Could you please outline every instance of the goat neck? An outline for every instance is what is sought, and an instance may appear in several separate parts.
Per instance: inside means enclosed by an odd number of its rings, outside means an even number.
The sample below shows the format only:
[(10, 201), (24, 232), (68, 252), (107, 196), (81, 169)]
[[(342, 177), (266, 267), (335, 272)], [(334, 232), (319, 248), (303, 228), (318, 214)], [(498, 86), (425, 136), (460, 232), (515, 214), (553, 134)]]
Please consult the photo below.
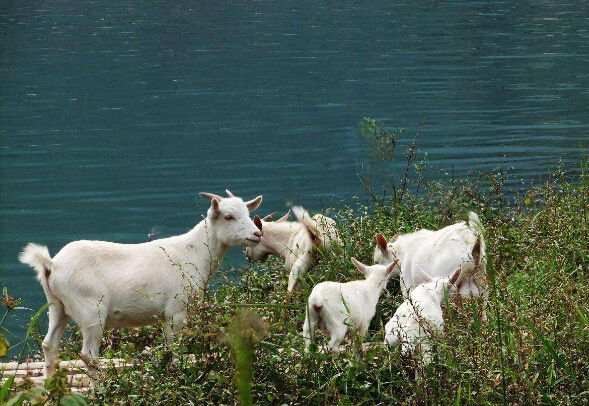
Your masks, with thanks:
[(214, 225), (211, 221), (204, 219), (191, 230), (185, 234), (160, 240), (154, 240), (153, 243), (159, 246), (168, 253), (171, 260), (179, 264), (182, 268), (191, 278), (194, 285), (204, 292), (210, 281), (219, 267), (226, 253), (230, 247), (220, 241), (217, 237)]
[(386, 288), (388, 281), (389, 277), (384, 277), (379, 274), (373, 274), (369, 276), (363, 281), (360, 281), (367, 287), (373, 298), (374, 302), (378, 302), (379, 298), (382, 293)]

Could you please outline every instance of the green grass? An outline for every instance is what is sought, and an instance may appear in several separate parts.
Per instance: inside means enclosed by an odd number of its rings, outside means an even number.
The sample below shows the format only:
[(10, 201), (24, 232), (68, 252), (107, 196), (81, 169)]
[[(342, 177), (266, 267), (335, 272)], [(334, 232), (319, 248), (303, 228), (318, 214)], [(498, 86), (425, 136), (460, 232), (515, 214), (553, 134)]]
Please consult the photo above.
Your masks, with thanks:
[[(196, 354), (196, 366), (186, 362), (170, 363), (171, 353), (164, 347), (161, 326), (109, 333), (102, 347), (107, 356), (132, 358), (138, 363), (131, 369), (110, 372), (89, 399), (96, 404), (191, 404), (346, 404), (540, 404), (589, 404), (589, 264), (588, 185), (584, 172), (570, 183), (562, 179), (498, 205), (497, 185), (478, 186), (465, 182), (458, 185), (455, 193), (429, 186), (436, 198), (418, 199), (406, 194), (404, 199), (376, 200), (369, 206), (343, 207), (327, 211), (340, 224), (344, 245), (331, 253), (324, 254), (299, 291), (290, 296), (286, 294), (287, 274), (279, 260), (244, 267), (238, 279), (226, 279), (201, 302), (192, 304), (190, 320), (173, 349), (179, 354)], [(388, 236), (425, 227), (435, 229), (460, 221), (471, 207), (481, 215), (486, 231), (492, 294), (487, 308), (488, 322), (480, 321), (481, 301), (451, 301), (445, 309), (446, 334), (437, 338), (435, 362), (424, 368), (398, 350), (376, 346), (359, 358), (350, 350), (336, 357), (320, 353), (304, 354), (301, 334), (306, 299), (314, 283), (326, 280), (347, 281), (361, 278), (348, 259), (351, 255), (370, 263), (376, 231), (382, 231)], [(366, 341), (382, 342), (384, 325), (402, 301), (397, 281), (392, 281), (381, 299)], [(233, 318), (244, 306), (249, 309), (248, 317)], [(70, 350), (73, 355), (77, 350), (76, 335)]]

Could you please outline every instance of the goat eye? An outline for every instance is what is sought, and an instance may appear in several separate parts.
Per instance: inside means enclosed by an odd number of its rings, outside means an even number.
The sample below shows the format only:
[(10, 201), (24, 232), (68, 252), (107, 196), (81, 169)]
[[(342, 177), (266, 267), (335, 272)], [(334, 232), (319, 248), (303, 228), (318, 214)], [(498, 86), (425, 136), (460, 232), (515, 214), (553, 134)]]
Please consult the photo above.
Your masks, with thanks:
[(227, 215), (226, 214), (225, 219), (229, 221), (229, 220), (233, 220), (235, 218), (231, 215)]

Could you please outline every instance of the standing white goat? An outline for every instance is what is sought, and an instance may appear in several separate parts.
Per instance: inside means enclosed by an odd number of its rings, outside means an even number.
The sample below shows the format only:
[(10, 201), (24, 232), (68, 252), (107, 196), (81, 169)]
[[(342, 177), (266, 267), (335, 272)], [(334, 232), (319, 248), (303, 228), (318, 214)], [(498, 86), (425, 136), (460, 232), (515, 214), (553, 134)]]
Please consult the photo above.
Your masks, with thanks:
[(285, 262), (285, 267), (289, 272), (288, 292), (292, 292), (297, 282), (314, 264), (319, 250), (329, 250), (334, 243), (339, 243), (339, 238), (337, 234), (335, 220), (317, 213), (312, 218), (301, 206), (296, 206), (292, 209), (299, 222), (287, 221), (291, 211), (275, 222), (270, 221), (273, 214), (266, 216), (260, 223), (263, 234), (261, 242), (254, 247), (246, 247), (246, 256), (252, 261), (265, 261), (270, 254), (282, 258)]
[(165, 320), (165, 332), (168, 343), (173, 342), (173, 336), (182, 326), (186, 316), (188, 298), (193, 295), (202, 296), (210, 280), (219, 266), (229, 247), (259, 243), (262, 234), (249, 217), (249, 212), (255, 210), (263, 200), (261, 195), (247, 203), (227, 191), (229, 198), (207, 193), (200, 194), (212, 201), (206, 217), (186, 234), (139, 244), (121, 244), (99, 241), (74, 241), (64, 247), (51, 259), (47, 247), (29, 243), (19, 257), (20, 261), (36, 269), (38, 277), (49, 303), (49, 328), (42, 345), (45, 357), (44, 374), (48, 378), (53, 372), (53, 366), (68, 319), (72, 318), (80, 327), (83, 335), (83, 347), (80, 356), (92, 370), (91, 360), (99, 356), (99, 348), (104, 329), (134, 327), (152, 324), (158, 320)]
[(394, 315), (387, 323), (385, 327), (385, 344), (395, 346), (401, 343), (403, 353), (413, 352), (421, 354), (423, 363), (430, 363), (432, 356), (430, 338), (432, 334), (443, 332), (444, 319), (441, 307), (444, 299), (445, 294), (449, 296), (455, 292), (456, 288), (454, 284), (457, 280), (461, 272), (459, 268), (448, 278), (433, 278), (422, 271), (422, 277), (424, 282), (414, 287), (409, 296), (396, 311)]
[(432, 277), (449, 277), (457, 268), (461, 270), (460, 279), (457, 283), (459, 295), (464, 298), (471, 297), (487, 296), (487, 289), (485, 241), (482, 232), (482, 226), (478, 217), (475, 213), (469, 212), (469, 223), (461, 222), (436, 231), (423, 229), (413, 233), (393, 237), (388, 243), (382, 234), (376, 234), (377, 244), (374, 253), (374, 263), (387, 264), (396, 259), (400, 260), (400, 283), (403, 296), (406, 298), (411, 289), (424, 281), (421, 270), (427, 269)]
[(397, 265), (398, 260), (386, 266), (382, 265), (367, 266), (352, 257), (351, 260), (359, 271), (365, 275), (365, 279), (345, 283), (329, 282), (323, 282), (316, 285), (309, 296), (307, 312), (303, 328), (303, 335), (307, 350), (313, 339), (313, 331), (315, 324), (330, 338), (328, 347), (332, 352), (339, 353), (339, 346), (348, 331), (362, 338), (366, 335), (370, 323), (376, 312), (376, 306), (382, 292), (386, 287), (390, 274)]

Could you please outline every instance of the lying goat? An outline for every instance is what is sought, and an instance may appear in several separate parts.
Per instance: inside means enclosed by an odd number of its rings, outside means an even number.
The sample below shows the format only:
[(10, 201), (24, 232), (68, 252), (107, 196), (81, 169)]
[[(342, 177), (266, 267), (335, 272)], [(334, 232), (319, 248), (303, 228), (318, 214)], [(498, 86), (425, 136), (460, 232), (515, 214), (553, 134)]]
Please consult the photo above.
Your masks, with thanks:
[(296, 206), (292, 209), (299, 222), (287, 221), (290, 215), (290, 211), (280, 219), (274, 222), (270, 221), (273, 215), (266, 216), (260, 223), (263, 236), (259, 245), (246, 248), (246, 256), (252, 261), (265, 261), (269, 255), (275, 255), (285, 260), (285, 266), (289, 273), (288, 292), (292, 292), (298, 280), (314, 265), (318, 251), (329, 250), (333, 244), (339, 242), (334, 220), (318, 213), (312, 217), (300, 206)]
[(426, 364), (430, 362), (432, 357), (430, 339), (432, 334), (443, 332), (444, 321), (441, 306), (445, 295), (452, 295), (456, 289), (455, 284), (461, 272), (459, 268), (448, 278), (433, 278), (422, 271), (422, 278), (424, 282), (414, 287), (409, 296), (396, 311), (394, 315), (385, 326), (385, 344), (395, 346), (401, 343), (403, 353), (413, 352), (421, 354), (421, 360)]
[(487, 293), (486, 263), (485, 242), (480, 221), (475, 213), (469, 212), (469, 223), (462, 222), (449, 226), (437, 231), (423, 230), (408, 234), (396, 236), (388, 243), (382, 234), (376, 234), (377, 244), (374, 253), (374, 263), (387, 265), (397, 258), (400, 262), (400, 283), (403, 296), (407, 298), (411, 289), (424, 281), (421, 271), (426, 268), (432, 277), (449, 277), (457, 269), (461, 269), (461, 277), (457, 284), (459, 296), (466, 298), (471, 296), (477, 297), (481, 296), (486, 297)]
[(206, 218), (186, 234), (139, 244), (121, 244), (99, 241), (76, 241), (68, 244), (51, 259), (47, 247), (29, 243), (19, 257), (20, 261), (36, 269), (38, 277), (49, 303), (49, 328), (42, 345), (45, 357), (44, 374), (46, 378), (53, 374), (53, 366), (68, 319), (72, 318), (80, 327), (83, 335), (82, 359), (91, 367), (91, 360), (99, 356), (99, 348), (104, 329), (134, 327), (152, 324), (158, 320), (165, 320), (165, 332), (168, 343), (173, 342), (173, 336), (182, 326), (186, 316), (188, 298), (194, 295), (201, 296), (230, 246), (255, 245), (261, 240), (261, 233), (249, 217), (249, 212), (254, 210), (261, 204), (262, 196), (246, 202), (228, 192), (228, 198), (208, 193), (200, 193), (211, 201)]
[(365, 336), (371, 321), (376, 312), (376, 306), (382, 292), (386, 287), (390, 274), (397, 265), (398, 260), (386, 266), (380, 265), (367, 266), (352, 257), (351, 260), (359, 271), (365, 275), (365, 279), (345, 283), (329, 282), (323, 282), (316, 285), (309, 296), (307, 313), (303, 329), (306, 350), (313, 341), (313, 331), (315, 324), (330, 338), (328, 347), (332, 352), (339, 353), (339, 345), (348, 333), (357, 334), (361, 339)]

